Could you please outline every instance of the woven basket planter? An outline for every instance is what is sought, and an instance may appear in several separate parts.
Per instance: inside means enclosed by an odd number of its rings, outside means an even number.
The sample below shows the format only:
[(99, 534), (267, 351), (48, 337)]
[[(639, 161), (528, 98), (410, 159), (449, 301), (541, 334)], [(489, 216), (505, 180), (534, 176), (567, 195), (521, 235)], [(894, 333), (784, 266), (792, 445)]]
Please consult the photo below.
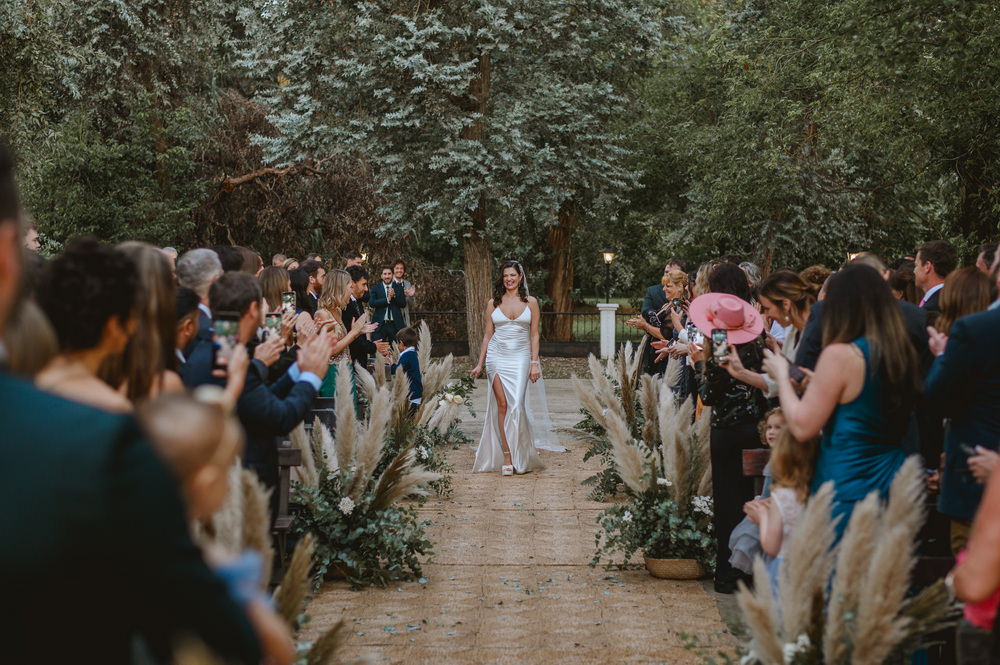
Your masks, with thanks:
[(686, 580), (703, 578), (706, 574), (706, 570), (697, 560), (668, 558), (663, 559), (650, 557), (643, 555), (646, 570), (654, 577), (664, 579)]

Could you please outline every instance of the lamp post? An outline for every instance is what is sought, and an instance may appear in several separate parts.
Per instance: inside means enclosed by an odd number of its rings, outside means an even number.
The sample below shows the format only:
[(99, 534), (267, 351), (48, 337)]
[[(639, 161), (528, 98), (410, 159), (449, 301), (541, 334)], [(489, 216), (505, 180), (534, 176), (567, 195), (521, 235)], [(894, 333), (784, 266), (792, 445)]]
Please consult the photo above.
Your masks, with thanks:
[(600, 250), (605, 265), (606, 299), (606, 303), (610, 303), (610, 267), (616, 256), (616, 252), (609, 249)]

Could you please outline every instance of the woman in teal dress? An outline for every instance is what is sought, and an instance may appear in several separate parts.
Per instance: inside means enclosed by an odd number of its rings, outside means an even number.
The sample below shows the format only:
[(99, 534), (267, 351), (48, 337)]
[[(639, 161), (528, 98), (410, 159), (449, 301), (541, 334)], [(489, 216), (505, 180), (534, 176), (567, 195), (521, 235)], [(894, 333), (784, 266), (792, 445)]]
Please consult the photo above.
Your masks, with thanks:
[(833, 511), (838, 539), (844, 532), (855, 504), (876, 490), (885, 498), (894, 476), (906, 457), (901, 445), (919, 389), (918, 358), (908, 337), (900, 310), (882, 276), (870, 266), (851, 264), (829, 279), (822, 323), (824, 347), (814, 373), (808, 373), (807, 385), (801, 398), (789, 377), (789, 363), (783, 356), (766, 352), (765, 368), (778, 383), (780, 401), (790, 432), (801, 442), (823, 433), (813, 484), (813, 493), (827, 480), (835, 483)]
[[(372, 332), (377, 328), (377, 324), (369, 324), (367, 313), (355, 320), (350, 331), (346, 330), (343, 324), (343, 310), (349, 302), (351, 279), (348, 272), (340, 270), (326, 272), (322, 286), (322, 291), (314, 318), (315, 324), (318, 329), (329, 327), (338, 340), (334, 347), (330, 360), (330, 367), (319, 391), (319, 397), (334, 397), (339, 364), (345, 360), (350, 367), (351, 359), (349, 346), (358, 336)], [(352, 372), (352, 396), (357, 406), (357, 392), (356, 383)]]

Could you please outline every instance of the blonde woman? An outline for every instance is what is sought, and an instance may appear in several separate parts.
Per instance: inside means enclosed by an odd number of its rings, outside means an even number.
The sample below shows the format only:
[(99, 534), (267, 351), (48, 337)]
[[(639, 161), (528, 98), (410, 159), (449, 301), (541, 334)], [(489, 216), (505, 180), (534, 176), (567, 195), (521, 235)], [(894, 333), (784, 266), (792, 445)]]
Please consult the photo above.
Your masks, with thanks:
[(688, 303), (688, 295), (687, 291), (688, 275), (679, 269), (665, 272), (661, 281), (666, 302), (655, 315), (659, 325), (647, 321), (641, 316), (635, 317), (627, 321), (627, 325), (640, 330), (659, 340), (673, 340), (675, 331), (683, 330), (686, 323), (686, 311)]
[(349, 273), (343, 270), (336, 270), (326, 273), (324, 287), (317, 306), (317, 310), (313, 318), (318, 331), (328, 326), (336, 339), (331, 355), (330, 362), (331, 366), (319, 391), (320, 397), (334, 397), (338, 363), (343, 360), (350, 362), (350, 345), (358, 336), (376, 331), (377, 325), (368, 323), (368, 315), (364, 314), (355, 320), (349, 332), (343, 324), (343, 311), (350, 301), (351, 289), (351, 279)]

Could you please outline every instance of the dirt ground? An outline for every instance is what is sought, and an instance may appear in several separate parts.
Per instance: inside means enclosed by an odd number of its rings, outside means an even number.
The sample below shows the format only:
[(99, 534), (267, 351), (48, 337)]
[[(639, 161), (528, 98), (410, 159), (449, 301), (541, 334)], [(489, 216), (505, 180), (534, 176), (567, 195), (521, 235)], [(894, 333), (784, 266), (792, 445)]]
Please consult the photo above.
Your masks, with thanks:
[[(448, 453), (455, 468), (454, 495), (449, 500), (431, 500), (420, 510), (430, 537), (436, 543), (433, 561), (425, 566), (423, 581), (353, 592), (343, 582), (325, 585), (306, 610), (313, 617), (304, 636), (311, 637), (344, 616), (350, 628), (347, 656), (372, 655), (376, 662), (405, 664), (566, 663), (621, 663), (666, 664), (702, 662), (698, 655), (684, 647), (683, 634), (696, 636), (701, 642), (725, 647), (734, 643), (720, 616), (715, 597), (702, 582), (655, 580), (642, 569), (609, 571), (588, 566), (594, 551), (595, 518), (605, 506), (588, 500), (580, 482), (599, 468), (594, 461), (582, 463), (583, 446), (565, 436), (566, 453), (542, 452), (544, 470), (514, 477), (470, 473), (474, 452), (473, 446)], [(554, 426), (565, 427), (579, 419), (569, 380), (546, 381)], [(484, 408), (463, 424), (472, 439), (477, 442)], [(476, 392), (484, 401), (485, 383)]]

